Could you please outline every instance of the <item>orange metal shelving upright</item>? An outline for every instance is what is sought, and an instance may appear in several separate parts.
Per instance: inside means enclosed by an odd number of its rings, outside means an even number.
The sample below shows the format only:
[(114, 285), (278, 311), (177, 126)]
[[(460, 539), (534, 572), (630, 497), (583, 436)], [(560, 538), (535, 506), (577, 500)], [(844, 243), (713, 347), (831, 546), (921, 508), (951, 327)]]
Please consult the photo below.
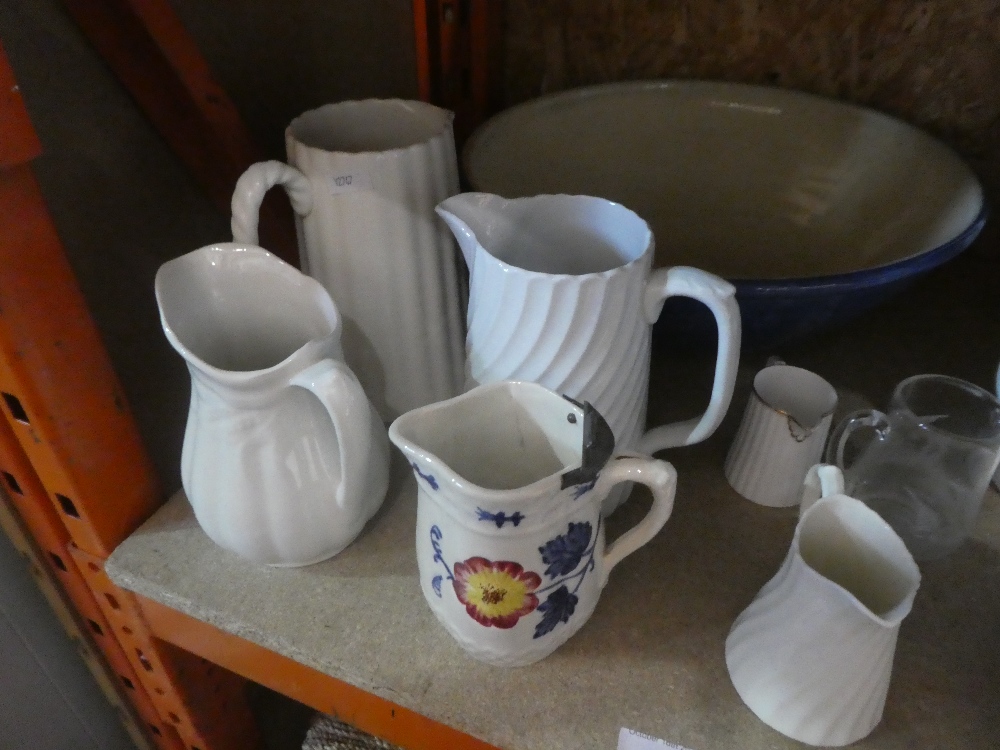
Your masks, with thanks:
[[(61, 247), (30, 165), (41, 149), (0, 46), (0, 413), (0, 484), (30, 536), (36, 555), (76, 611), (75, 622), (97, 648), (154, 746), (163, 750), (247, 750), (260, 744), (256, 726), (243, 695), (245, 680), (217, 665), (221, 663), (283, 691), (319, 709), (351, 717), (359, 726), (411, 747), (487, 748), (485, 744), (267, 651), (117, 588), (103, 572), (104, 559), (156, 509), (162, 497), (121, 389)], [(224, 204), (234, 177), (257, 156), (233, 107), (221, 91), (166, 0), (63, 0), (64, 5), (153, 122), (217, 204)], [(458, 141), (498, 107), (503, 0), (413, 0), (420, 97), (455, 110)], [(294, 240), (278, 211), (270, 246), (294, 248)]]
[(479, 123), (502, 107), (502, 45), (505, 3), (501, 0), (414, 0), (413, 4), (417, 78), (419, 95), (423, 99), (454, 111), (456, 137), (460, 144)]
[(243, 696), (244, 680), (151, 637), (132, 595), (111, 584), (103, 574), (103, 562), (113, 549), (156, 508), (162, 496), (120, 386), (65, 256), (29, 164), (42, 150), (32, 128), (12, 72), (0, 46), (0, 412), (0, 475), (13, 505), (49, 567), (122, 685), (155, 746), (169, 750), (220, 750), (254, 748), (258, 742), (255, 723)]

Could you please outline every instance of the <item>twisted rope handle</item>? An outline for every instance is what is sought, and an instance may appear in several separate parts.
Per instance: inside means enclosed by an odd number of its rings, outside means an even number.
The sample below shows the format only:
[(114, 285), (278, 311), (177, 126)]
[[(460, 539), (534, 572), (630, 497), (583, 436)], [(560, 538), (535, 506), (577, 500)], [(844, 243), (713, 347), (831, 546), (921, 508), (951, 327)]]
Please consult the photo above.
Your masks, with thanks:
[(238, 243), (259, 245), (258, 226), (260, 205), (267, 191), (278, 183), (284, 188), (296, 213), (301, 216), (306, 216), (313, 208), (313, 198), (310, 182), (300, 171), (279, 161), (273, 160), (254, 164), (245, 171), (236, 183), (231, 204), (232, 219), (231, 226), (234, 241)]

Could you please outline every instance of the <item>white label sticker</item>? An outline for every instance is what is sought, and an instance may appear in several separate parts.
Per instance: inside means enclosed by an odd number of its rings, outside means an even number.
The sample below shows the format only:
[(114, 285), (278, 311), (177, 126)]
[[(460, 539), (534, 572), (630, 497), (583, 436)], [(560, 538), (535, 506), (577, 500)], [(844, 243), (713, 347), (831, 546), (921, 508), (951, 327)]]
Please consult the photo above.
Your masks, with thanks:
[(689, 750), (689, 749), (637, 731), (622, 727), (620, 731), (618, 742), (617, 750)]
[(371, 190), (373, 186), (370, 177), (366, 171), (360, 170), (342, 174), (330, 178), (331, 191), (333, 195), (351, 192)]

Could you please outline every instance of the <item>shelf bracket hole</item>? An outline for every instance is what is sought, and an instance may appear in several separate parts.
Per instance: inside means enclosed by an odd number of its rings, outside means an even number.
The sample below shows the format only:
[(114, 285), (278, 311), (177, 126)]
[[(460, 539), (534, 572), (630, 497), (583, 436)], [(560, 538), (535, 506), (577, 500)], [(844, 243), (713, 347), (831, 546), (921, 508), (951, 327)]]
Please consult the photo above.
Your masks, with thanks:
[(6, 392), (2, 392), (3, 399), (6, 403), (8, 409), (15, 420), (25, 424), (31, 424), (26, 412), (18, 398)]
[(54, 553), (50, 552), (50, 556), (52, 560), (54, 566), (58, 569), (64, 572), (68, 572), (67, 566), (60, 556)]
[(16, 494), (23, 495), (24, 493), (16, 479), (12, 474), (6, 471), (2, 471), (2, 474), (10, 490)]
[(57, 492), (55, 496), (65, 514), (75, 518), (80, 518), (79, 514), (73, 502), (67, 497)]
[(145, 670), (149, 672), (153, 672), (153, 666), (145, 655), (141, 650), (137, 648), (136, 651), (137, 656), (142, 666)]

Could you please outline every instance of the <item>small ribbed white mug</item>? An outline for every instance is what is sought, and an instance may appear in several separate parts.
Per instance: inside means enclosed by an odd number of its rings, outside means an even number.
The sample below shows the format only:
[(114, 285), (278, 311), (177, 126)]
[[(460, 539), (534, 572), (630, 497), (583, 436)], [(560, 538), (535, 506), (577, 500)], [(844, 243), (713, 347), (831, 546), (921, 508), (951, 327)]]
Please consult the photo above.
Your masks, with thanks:
[(742, 496), (761, 505), (776, 507), (789, 507), (799, 504), (803, 481), (809, 468), (820, 461), (837, 402), (837, 392), (830, 383), (811, 371), (776, 361), (763, 368), (754, 378), (753, 389), (738, 430), (725, 461), (724, 473), (731, 486)]

